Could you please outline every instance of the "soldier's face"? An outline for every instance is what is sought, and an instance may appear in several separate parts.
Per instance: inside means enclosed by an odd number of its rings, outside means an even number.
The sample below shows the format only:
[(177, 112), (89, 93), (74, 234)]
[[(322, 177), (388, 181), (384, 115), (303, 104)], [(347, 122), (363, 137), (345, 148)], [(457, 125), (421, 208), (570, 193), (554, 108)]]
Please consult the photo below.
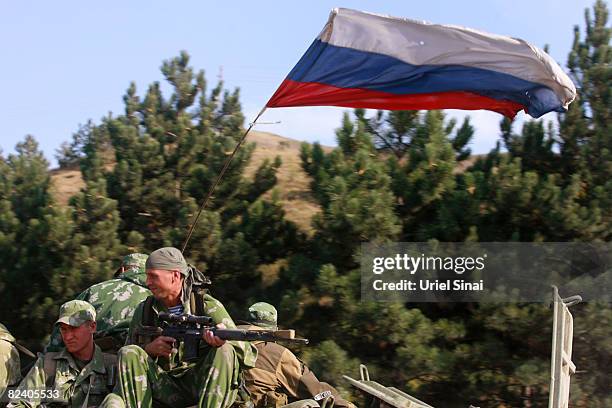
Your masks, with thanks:
[(165, 299), (176, 295), (177, 289), (178, 287), (179, 294), (181, 285), (180, 278), (180, 272), (176, 271), (157, 269), (146, 269), (146, 285), (157, 299)]
[(93, 341), (93, 335), (96, 329), (96, 322), (86, 322), (80, 326), (71, 326), (64, 323), (60, 323), (60, 332), (67, 350), (71, 353), (78, 352), (82, 350), (86, 350)]

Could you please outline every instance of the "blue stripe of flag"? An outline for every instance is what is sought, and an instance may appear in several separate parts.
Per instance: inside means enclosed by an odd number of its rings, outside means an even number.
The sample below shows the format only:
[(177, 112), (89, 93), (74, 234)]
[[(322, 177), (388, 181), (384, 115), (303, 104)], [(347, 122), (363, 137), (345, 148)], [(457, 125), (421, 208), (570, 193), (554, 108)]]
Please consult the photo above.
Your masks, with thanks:
[(320, 83), (342, 88), (359, 88), (397, 94), (414, 94), (459, 91), (471, 92), (499, 100), (511, 101), (519, 103), (527, 107), (527, 112), (535, 118), (551, 111), (564, 111), (560, 100), (552, 90), (544, 85), (519, 78), (512, 75), (475, 67), (459, 65), (413, 65), (387, 55), (336, 46), (316, 39), (287, 77), (293, 81)]

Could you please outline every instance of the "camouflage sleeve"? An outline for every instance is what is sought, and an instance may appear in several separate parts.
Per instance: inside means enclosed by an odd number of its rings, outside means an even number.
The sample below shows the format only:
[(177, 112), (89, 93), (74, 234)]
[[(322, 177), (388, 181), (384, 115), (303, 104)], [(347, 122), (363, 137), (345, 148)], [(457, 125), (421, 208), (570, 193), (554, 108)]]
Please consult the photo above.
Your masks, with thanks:
[(8, 341), (0, 340), (0, 395), (2, 395), (8, 386), (16, 385), (20, 379), (20, 361), (19, 354), (15, 346)]
[[(21, 391), (28, 390), (44, 390), (46, 386), (46, 375), (44, 369), (44, 356), (40, 355), (34, 365), (18, 386), (17, 390)], [(24, 407), (31, 408), (41, 406), (41, 399), (20, 399), (22, 400), (13, 401), (7, 405), (7, 408), (20, 408)]]
[(89, 301), (91, 290), (90, 292), (90, 288), (87, 289), (79, 294), (79, 295), (74, 299), (79, 300)]
[(131, 319), (126, 340), (126, 345), (137, 345), (144, 348), (144, 344), (139, 343), (136, 335), (138, 330), (142, 325), (142, 321), (144, 306), (145, 302), (143, 301), (137, 306)]
[[(208, 294), (204, 296), (204, 307), (206, 314), (212, 318), (215, 324), (223, 323), (228, 328), (236, 328), (235, 324), (226, 310), (222, 303)], [(241, 366), (241, 368), (245, 369), (254, 367), (257, 356), (257, 349), (250, 342), (230, 341), (229, 343), (233, 346)]]
[(227, 328), (236, 328), (236, 326), (222, 303), (208, 294), (204, 295), (204, 310), (207, 315), (212, 318), (215, 324), (223, 323)]

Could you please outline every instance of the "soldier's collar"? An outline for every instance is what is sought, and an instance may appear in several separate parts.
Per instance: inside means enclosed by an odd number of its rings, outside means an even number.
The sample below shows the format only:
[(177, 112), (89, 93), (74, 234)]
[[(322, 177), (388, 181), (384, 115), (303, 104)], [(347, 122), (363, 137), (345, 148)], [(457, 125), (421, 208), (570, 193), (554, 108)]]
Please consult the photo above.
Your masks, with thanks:
[[(85, 367), (87, 370), (87, 372), (92, 371), (103, 374), (106, 372), (102, 352), (98, 345), (94, 345), (94, 353), (91, 360)], [(73, 355), (65, 349), (62, 350), (53, 357), (54, 360), (58, 360), (62, 359), (67, 360), (69, 364), (73, 369), (78, 370), (78, 367), (76, 363)]]
[(131, 269), (117, 276), (117, 278), (140, 286), (148, 289), (146, 285), (146, 275), (144, 272), (137, 269)]
[(90, 377), (93, 373), (102, 374), (106, 374), (106, 369), (104, 365), (104, 360), (102, 352), (100, 348), (96, 345), (94, 350), (94, 354), (91, 361), (87, 364), (79, 374), (75, 380), (75, 384), (78, 385)]
[(92, 360), (88, 365), (90, 365), (92, 370), (98, 373), (102, 374), (106, 373), (106, 369), (104, 363), (104, 357), (102, 351), (99, 346), (95, 345), (94, 354)]
[(59, 360), (63, 359), (67, 360), (72, 364), (74, 361), (74, 359), (70, 352), (69, 353), (65, 347), (64, 349), (63, 349), (55, 355), (53, 357), (54, 360)]
[[(159, 315), (159, 312), (168, 312), (169, 310), (162, 302), (155, 298), (152, 306), (155, 313)], [(187, 314), (191, 314), (192, 312), (191, 311), (190, 304), (191, 303), (187, 302), (186, 303), (181, 301), (181, 303), (183, 307), (183, 313)]]

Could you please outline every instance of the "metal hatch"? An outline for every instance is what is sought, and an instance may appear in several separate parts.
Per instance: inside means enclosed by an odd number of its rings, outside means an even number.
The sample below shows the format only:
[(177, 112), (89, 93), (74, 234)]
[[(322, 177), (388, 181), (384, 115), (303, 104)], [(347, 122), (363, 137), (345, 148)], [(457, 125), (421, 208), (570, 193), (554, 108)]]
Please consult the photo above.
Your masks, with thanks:
[(433, 408), (432, 406), (425, 403), (412, 396), (393, 387), (386, 387), (374, 381), (371, 381), (369, 377), (369, 373), (366, 366), (360, 363), (360, 370), (361, 380), (356, 380), (346, 375), (342, 376), (352, 385), (375, 399), (379, 401), (378, 407), (413, 408)]

